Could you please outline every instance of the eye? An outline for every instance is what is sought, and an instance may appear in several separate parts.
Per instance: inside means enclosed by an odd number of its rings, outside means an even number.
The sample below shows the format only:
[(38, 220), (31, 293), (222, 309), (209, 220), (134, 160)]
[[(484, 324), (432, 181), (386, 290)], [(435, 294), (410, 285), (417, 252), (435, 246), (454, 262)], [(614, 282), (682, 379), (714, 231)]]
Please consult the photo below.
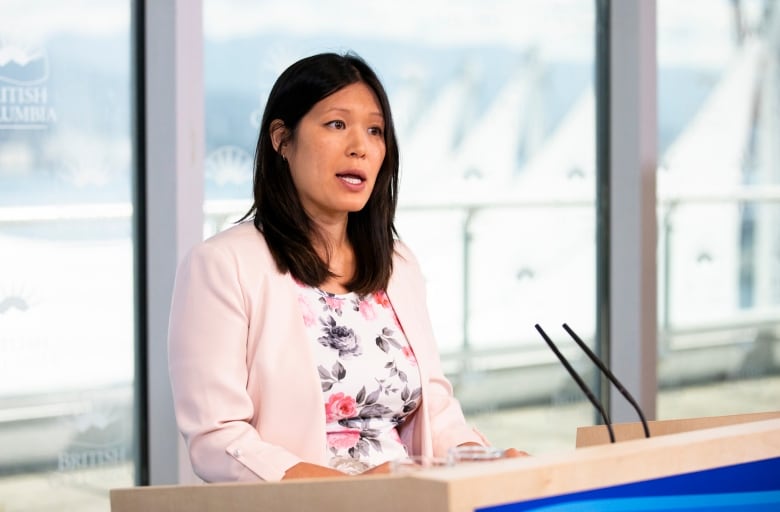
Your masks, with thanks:
[(384, 132), (382, 127), (378, 126), (373, 127), (369, 128), (369, 133), (373, 135), (380, 136), (382, 136)]
[(325, 125), (338, 129), (344, 129), (346, 126), (345, 122), (341, 120), (334, 120), (329, 122)]

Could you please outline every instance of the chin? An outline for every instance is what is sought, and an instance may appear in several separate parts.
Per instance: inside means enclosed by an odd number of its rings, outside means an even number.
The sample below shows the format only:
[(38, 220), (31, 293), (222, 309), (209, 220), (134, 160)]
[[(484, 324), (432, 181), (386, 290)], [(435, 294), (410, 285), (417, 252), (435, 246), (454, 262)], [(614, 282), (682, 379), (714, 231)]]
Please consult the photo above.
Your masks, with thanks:
[(364, 209), (367, 204), (368, 200), (360, 202), (354, 202), (345, 206), (345, 210), (349, 213), (355, 213), (360, 211)]

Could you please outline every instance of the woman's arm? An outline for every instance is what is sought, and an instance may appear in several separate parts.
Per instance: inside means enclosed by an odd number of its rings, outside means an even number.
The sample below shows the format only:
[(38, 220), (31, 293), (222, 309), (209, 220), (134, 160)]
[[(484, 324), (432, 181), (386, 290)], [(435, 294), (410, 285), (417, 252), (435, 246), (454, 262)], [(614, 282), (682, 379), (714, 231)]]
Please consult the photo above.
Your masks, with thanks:
[(302, 478), (342, 477), (347, 475), (335, 469), (318, 465), (305, 462), (300, 462), (286, 471), (282, 479), (283, 480), (288, 480)]
[[(403, 243), (397, 242), (397, 249), (400, 259), (395, 260), (393, 281), (392, 285), (398, 293), (391, 296), (391, 300), (397, 299), (411, 304), (394, 303), (395, 310), (405, 312), (405, 319), (409, 322), (404, 326), (407, 334), (412, 337), (413, 347), (421, 367), (421, 372), (425, 380), (423, 384), (423, 398), (429, 421), (429, 431), (434, 457), (446, 457), (450, 448), (467, 445), (490, 446), (489, 441), (477, 430), (469, 425), (466, 421), (459, 402), (454, 395), (452, 386), (443, 371), (427, 307), (427, 295), (425, 281), (418, 263), (412, 252)], [(510, 447), (504, 453), (505, 457), (523, 456), (528, 454)], [(406, 321), (401, 317), (402, 324)]]
[[(425, 445), (427, 439), (434, 457), (446, 457), (449, 449), (463, 443), (490, 444), (484, 437), (468, 425), (464, 417), (460, 404), (454, 396), (451, 384), (444, 374), (428, 311), (425, 281), (415, 256), (403, 243), (397, 242), (393, 273), (388, 288), (388, 294), (395, 310), (417, 358), (423, 382), (423, 406), (425, 417), (413, 418), (410, 426), (420, 431), (420, 439)], [(408, 430), (402, 438), (410, 436)]]
[(254, 414), (254, 406), (247, 389), (247, 343), (248, 321), (244, 296), (239, 277), (235, 254), (217, 243), (206, 242), (198, 245), (187, 256), (178, 269), (171, 308), (169, 331), (169, 367), (177, 423), (187, 443), (193, 468), (198, 476), (207, 481), (280, 480), (288, 469), (301, 462), (300, 458), (284, 448), (264, 441), (250, 422)]

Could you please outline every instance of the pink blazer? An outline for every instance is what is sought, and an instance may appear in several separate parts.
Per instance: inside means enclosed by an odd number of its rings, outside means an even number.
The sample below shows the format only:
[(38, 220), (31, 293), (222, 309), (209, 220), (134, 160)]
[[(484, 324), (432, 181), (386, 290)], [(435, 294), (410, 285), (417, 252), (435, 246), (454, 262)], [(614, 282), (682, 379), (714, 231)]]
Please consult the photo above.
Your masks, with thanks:
[[(177, 424), (187, 443), (194, 472), (205, 481), (281, 480), (286, 470), (302, 461), (326, 465), (325, 411), (321, 386), (297, 298), (297, 287), (290, 275), (279, 273), (263, 237), (249, 221), (226, 230), (193, 248), (179, 266), (174, 288), (169, 327), (169, 366)], [(420, 409), (401, 427), (400, 436), (411, 455), (444, 456), (450, 447), (466, 442), (488, 443), (477, 431), (469, 427), (443, 373), (427, 311), (424, 281), (414, 255), (401, 243), (397, 241), (394, 268), (387, 293), (418, 360), (423, 385)]]

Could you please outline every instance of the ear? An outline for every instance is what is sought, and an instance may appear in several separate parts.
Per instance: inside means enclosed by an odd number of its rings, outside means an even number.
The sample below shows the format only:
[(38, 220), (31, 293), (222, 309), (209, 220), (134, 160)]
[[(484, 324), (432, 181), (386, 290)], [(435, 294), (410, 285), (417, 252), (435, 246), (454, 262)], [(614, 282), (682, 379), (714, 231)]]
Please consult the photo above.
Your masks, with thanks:
[(282, 148), (285, 144), (289, 134), (289, 131), (282, 120), (276, 119), (269, 124), (269, 134), (273, 148), (277, 153), (282, 154)]

